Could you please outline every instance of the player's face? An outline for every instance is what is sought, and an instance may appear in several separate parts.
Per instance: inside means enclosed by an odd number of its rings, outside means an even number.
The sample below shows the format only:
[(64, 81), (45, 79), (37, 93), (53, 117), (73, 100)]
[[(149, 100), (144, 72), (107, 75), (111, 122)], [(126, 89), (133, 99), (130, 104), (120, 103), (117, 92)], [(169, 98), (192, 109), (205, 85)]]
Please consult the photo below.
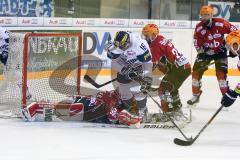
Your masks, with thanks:
[(238, 43), (234, 43), (232, 46), (232, 50), (235, 51), (239, 56), (240, 54), (240, 47)]
[(226, 45), (227, 49), (229, 49), (232, 53), (236, 55), (240, 55), (240, 44), (236, 43), (233, 43), (232, 46)]
[(209, 25), (211, 21), (212, 17), (212, 14), (202, 14), (201, 13), (200, 18), (204, 25)]
[(201, 14), (200, 17), (201, 20), (207, 20), (212, 18), (212, 15), (210, 14)]
[(151, 43), (156, 36), (152, 35), (142, 35), (142, 38), (146, 40), (148, 43), (148, 44), (152, 44)]

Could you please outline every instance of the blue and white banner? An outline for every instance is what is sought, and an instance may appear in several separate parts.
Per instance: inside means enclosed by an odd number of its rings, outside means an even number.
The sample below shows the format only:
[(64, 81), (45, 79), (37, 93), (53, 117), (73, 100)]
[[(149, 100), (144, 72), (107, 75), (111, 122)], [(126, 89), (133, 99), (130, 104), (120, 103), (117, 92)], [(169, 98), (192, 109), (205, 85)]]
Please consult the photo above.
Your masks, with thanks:
[(212, 6), (214, 9), (214, 17), (225, 18), (223, 19), (229, 20), (231, 15), (230, 11), (231, 9), (232, 8), (233, 8), (235, 3), (233, 2), (220, 2), (212, 1), (208, 1), (208, 4)]
[(43, 17), (41, 16), (48, 17), (54, 17), (54, 0), (0, 0), (0, 17), (14, 16), (23, 17)]

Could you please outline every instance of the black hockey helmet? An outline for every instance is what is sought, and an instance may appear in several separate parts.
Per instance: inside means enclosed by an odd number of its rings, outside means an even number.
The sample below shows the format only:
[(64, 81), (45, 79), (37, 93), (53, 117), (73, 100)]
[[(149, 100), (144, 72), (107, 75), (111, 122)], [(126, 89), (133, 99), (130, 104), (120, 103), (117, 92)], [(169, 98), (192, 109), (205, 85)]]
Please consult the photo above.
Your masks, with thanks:
[(124, 31), (118, 31), (115, 36), (114, 39), (114, 44), (115, 46), (120, 48), (121, 49), (125, 49), (130, 43), (130, 36), (128, 32)]

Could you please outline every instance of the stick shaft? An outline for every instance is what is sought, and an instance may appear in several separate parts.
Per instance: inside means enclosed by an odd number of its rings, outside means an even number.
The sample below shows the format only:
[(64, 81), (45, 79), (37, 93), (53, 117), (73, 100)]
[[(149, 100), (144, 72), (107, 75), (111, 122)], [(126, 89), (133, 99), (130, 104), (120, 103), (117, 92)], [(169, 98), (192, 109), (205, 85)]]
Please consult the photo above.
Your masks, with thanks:
[(84, 79), (95, 87), (98, 88), (100, 88), (113, 82), (117, 80), (117, 78), (115, 78), (102, 84), (99, 84), (89, 76), (87, 74), (86, 76), (85, 74)]

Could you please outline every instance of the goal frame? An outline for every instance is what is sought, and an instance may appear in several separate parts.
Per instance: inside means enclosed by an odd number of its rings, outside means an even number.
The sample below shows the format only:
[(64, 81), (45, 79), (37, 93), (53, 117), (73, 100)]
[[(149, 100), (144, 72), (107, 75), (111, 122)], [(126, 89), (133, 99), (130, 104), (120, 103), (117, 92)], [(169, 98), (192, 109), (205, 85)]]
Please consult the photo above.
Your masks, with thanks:
[(82, 34), (80, 33), (62, 33), (64, 32), (58, 33), (49, 33), (43, 32), (45, 33), (26, 33), (26, 35), (24, 37), (24, 42), (23, 59), (23, 63), (22, 72), (23, 76), (22, 81), (22, 93), (21, 108), (25, 108), (27, 105), (27, 94), (26, 96), (27, 90), (27, 80), (28, 72), (27, 74), (28, 62), (28, 53), (29, 45), (28, 41), (30, 37), (69, 37), (78, 37), (78, 60), (77, 64), (78, 64), (77, 70), (76, 93), (79, 94), (80, 94), (80, 87), (81, 69), (82, 51)]

